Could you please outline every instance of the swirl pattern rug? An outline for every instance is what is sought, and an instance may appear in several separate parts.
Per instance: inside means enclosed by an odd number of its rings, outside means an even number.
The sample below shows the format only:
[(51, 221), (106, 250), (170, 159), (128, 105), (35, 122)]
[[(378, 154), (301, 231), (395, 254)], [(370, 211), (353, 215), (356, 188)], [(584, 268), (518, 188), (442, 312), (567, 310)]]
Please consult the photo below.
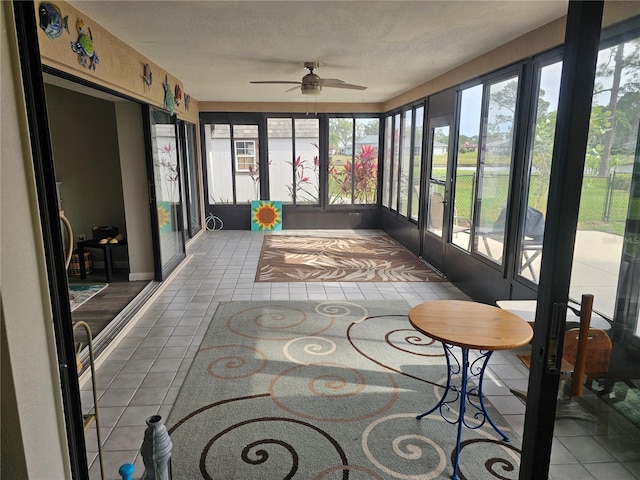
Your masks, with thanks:
[[(355, 479), (410, 479), (421, 480), (450, 478), (457, 428), (435, 412), (420, 420), (414, 418), (434, 406), (442, 395), (446, 374), (446, 362), (441, 344), (415, 331), (406, 319), (410, 306), (404, 302), (270, 302), (227, 302), (219, 305), (166, 423), (173, 442), (172, 461), (173, 479)], [(487, 405), (492, 420), (512, 438), (510, 443), (504, 443), (487, 422), (475, 430), (464, 428), (461, 447), (459, 479), (517, 479), (521, 442), (491, 405)], [(455, 402), (445, 418), (457, 416)]]
[(370, 235), (343, 234), (331, 236), (303, 235), (265, 235), (256, 276), (256, 282), (380, 282), (389, 281), (406, 282), (445, 281), (446, 279), (430, 268), (411, 252), (387, 235)]

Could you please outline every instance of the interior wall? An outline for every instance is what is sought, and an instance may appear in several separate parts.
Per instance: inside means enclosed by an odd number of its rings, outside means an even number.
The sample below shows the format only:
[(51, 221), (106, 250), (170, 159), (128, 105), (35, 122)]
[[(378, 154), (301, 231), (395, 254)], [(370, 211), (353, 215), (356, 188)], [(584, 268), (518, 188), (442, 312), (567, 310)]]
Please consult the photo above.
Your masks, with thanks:
[[(185, 100), (187, 93), (181, 81), (113, 35), (99, 24), (63, 0), (58, 0), (54, 3), (60, 8), (63, 18), (68, 17), (69, 34), (65, 30), (59, 38), (49, 39), (43, 29), (38, 28), (38, 35), (42, 64), (56, 69), (155, 106), (164, 108), (165, 91), (163, 85), (165, 78), (172, 90), (179, 84), (183, 92), (180, 104), (175, 107), (175, 112), (178, 117), (198, 124), (198, 103), (196, 99), (190, 98), (189, 109)], [(94, 46), (100, 60), (94, 70), (83, 66), (78, 60), (78, 55), (71, 50), (70, 43), (78, 40), (78, 33), (76, 24), (79, 19), (83, 20), (85, 28), (90, 28), (94, 38)], [(151, 86), (143, 80), (145, 63), (150, 66), (152, 77)], [(34, 2), (37, 20), (40, 2)], [(168, 28), (170, 28), (170, 19), (167, 19)]]
[[(60, 191), (63, 209), (72, 226), (75, 242), (82, 236), (89, 239), (93, 236), (93, 226), (116, 226), (123, 235), (127, 237), (123, 191), (114, 103), (54, 86), (46, 85), (47, 104), (56, 177), (56, 181), (61, 182)], [(113, 249), (113, 261), (115, 266), (121, 268), (128, 266), (127, 253), (125, 248)], [(97, 266), (101, 267), (101, 251), (93, 251), (94, 259), (100, 261)]]
[[(2, 387), (0, 391), (2, 409), (1, 416), (2, 448), (0, 452), (2, 479), (65, 479), (71, 477), (54, 334), (42, 235), (23, 91), (22, 87), (12, 2), (0, 2), (0, 74), (2, 89), (0, 120), (2, 125), (0, 195), (0, 276), (2, 312)], [(10, 441), (10, 448), (5, 448), (5, 438)]]
[(128, 280), (152, 280), (154, 275), (154, 269), (149, 205), (144, 137), (142, 122), (142, 110), (140, 105), (130, 102), (117, 102), (115, 107), (117, 126), (118, 147), (119, 151), (125, 211), (130, 274)]

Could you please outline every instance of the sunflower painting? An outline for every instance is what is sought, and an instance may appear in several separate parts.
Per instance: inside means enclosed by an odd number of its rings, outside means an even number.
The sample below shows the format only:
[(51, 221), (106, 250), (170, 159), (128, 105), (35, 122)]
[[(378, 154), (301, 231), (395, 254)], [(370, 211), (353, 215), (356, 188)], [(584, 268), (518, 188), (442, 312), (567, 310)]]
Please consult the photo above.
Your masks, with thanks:
[(277, 201), (255, 200), (251, 202), (251, 231), (265, 231), (282, 230), (282, 201)]
[(171, 211), (172, 207), (170, 202), (161, 201), (157, 203), (159, 231), (162, 233), (170, 233), (172, 230)]

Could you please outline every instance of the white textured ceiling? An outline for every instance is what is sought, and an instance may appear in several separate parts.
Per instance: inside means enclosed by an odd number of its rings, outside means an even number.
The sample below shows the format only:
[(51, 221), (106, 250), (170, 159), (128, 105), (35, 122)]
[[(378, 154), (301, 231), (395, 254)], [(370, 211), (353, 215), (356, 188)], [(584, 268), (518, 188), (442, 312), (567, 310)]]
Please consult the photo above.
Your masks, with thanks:
[(349, 83), (369, 86), (365, 91), (324, 88), (317, 102), (384, 102), (523, 34), (566, 14), (568, 0), (440, 1), (324, 1), (320, 0), (262, 1), (81, 1), (71, 0), (71, 4), (129, 45), (184, 82), (184, 92), (201, 101), (262, 102), (304, 102), (308, 99), (297, 90), (286, 92), (292, 85), (251, 85), (250, 80), (278, 80), (299, 81), (306, 72), (302, 65), (303, 61), (319, 61), (321, 66), (316, 72), (320, 77), (341, 79)]

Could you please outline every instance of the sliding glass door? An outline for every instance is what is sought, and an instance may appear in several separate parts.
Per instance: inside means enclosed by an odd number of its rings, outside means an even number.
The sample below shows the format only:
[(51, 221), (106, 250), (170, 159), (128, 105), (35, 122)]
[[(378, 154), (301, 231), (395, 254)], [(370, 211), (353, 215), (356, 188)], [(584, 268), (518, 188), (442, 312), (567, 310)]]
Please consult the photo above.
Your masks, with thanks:
[(183, 214), (185, 238), (191, 238), (201, 230), (202, 226), (200, 187), (201, 179), (196, 145), (196, 128), (194, 124), (189, 123), (179, 120), (178, 129), (180, 136), (181, 152), (181, 168), (183, 180), (184, 202)]
[(185, 256), (185, 249), (183, 233), (184, 226), (183, 215), (181, 177), (178, 149), (176, 122), (175, 118), (165, 111), (150, 106), (148, 110), (149, 118), (149, 141), (151, 153), (151, 163), (149, 171), (149, 190), (152, 209), (152, 217), (155, 221), (154, 238), (156, 245), (155, 251), (156, 265), (156, 280), (163, 280), (180, 262)]

